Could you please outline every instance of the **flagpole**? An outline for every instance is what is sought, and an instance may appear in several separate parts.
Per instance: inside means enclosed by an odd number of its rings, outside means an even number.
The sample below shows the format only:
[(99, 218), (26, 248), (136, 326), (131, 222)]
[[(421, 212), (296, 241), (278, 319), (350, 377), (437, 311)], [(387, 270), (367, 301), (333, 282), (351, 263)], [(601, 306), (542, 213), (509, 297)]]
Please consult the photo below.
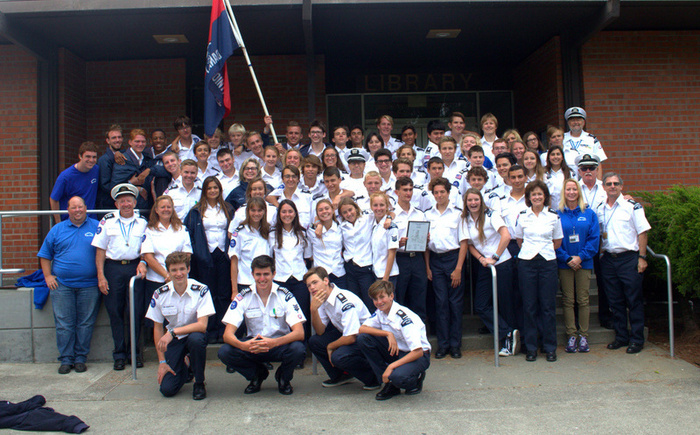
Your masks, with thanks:
[[(229, 0), (223, 0), (228, 13), (227, 13), (234, 35), (238, 42), (242, 50), (256, 89), (266, 117), (270, 116), (260, 87), (255, 73), (240, 32), (234, 15)], [(274, 142), (275, 143), (279, 143), (272, 123), (269, 126)]]

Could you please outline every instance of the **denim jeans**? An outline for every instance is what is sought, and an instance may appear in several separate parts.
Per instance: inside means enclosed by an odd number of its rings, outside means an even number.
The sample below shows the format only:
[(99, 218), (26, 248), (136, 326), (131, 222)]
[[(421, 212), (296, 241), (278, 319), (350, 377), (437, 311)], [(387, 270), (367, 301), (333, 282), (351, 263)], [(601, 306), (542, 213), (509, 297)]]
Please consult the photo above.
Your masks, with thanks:
[(99, 309), (100, 294), (98, 286), (82, 288), (69, 288), (58, 282), (58, 288), (51, 291), (51, 296), (55, 322), (57, 347), (60, 355), (58, 359), (63, 364), (85, 363), (89, 352), (94, 325)]

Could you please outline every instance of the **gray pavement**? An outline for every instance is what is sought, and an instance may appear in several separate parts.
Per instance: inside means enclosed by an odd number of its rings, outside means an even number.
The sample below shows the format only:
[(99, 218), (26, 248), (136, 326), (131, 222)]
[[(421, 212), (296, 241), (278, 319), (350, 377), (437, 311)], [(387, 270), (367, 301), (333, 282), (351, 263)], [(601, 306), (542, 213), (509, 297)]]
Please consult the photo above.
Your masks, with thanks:
[(374, 401), (375, 391), (363, 391), (359, 382), (335, 388), (322, 388), (320, 384), (326, 377), (321, 368), (318, 376), (312, 375), (311, 364), (295, 372), (293, 396), (281, 396), (272, 377), (265, 382), (260, 393), (250, 396), (242, 395), (247, 382), (238, 374), (227, 374), (219, 362), (209, 361), (207, 367), (207, 399), (196, 402), (191, 399), (191, 384), (186, 385), (177, 397), (168, 399), (160, 397), (155, 380), (156, 364), (151, 362), (138, 372), (138, 380), (132, 381), (130, 371), (113, 372), (110, 364), (93, 363), (85, 374), (57, 375), (58, 364), (0, 364), (0, 399), (18, 402), (40, 393), (47, 398), (47, 405), (62, 413), (77, 415), (91, 426), (90, 433), (234, 433), (242, 431), (255, 434), (282, 433), (488, 433), (700, 433), (700, 368), (678, 359), (673, 360), (661, 349), (648, 345), (640, 355), (626, 355), (623, 350), (610, 351), (596, 344), (589, 354), (565, 354), (560, 347), (558, 363), (547, 363), (542, 356), (534, 363), (525, 362), (524, 356), (501, 358), (501, 368), (493, 367), (492, 353), (484, 351), (465, 352), (462, 359), (432, 360), (422, 394), (410, 397), (402, 395), (383, 402)]

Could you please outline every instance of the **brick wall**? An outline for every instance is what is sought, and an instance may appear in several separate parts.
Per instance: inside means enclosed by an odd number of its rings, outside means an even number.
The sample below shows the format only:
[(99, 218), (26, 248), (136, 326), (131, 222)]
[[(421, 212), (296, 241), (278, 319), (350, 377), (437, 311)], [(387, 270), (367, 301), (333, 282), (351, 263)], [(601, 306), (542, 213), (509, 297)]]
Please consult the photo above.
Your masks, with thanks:
[(585, 108), (590, 116), (586, 129), (599, 138), (609, 158), (605, 170), (615, 170), (624, 177), (627, 190), (651, 190), (664, 189), (674, 184), (698, 184), (700, 177), (700, 148), (697, 141), (700, 136), (700, 31), (659, 31), (655, 32), (602, 32), (585, 45), (582, 52), (585, 99)]
[[(15, 46), (9, 45), (0, 45), (0, 186), (0, 210), (34, 210), (39, 208), (38, 191), (37, 112), (37, 63), (32, 55)], [(39, 231), (38, 219), (34, 217), (30, 218), (16, 218), (4, 217), (2, 224), (2, 238), (3, 266), (7, 268), (23, 267), (30, 271), (37, 267), (36, 253), (39, 247), (37, 235)]]
[(59, 123), (59, 167), (61, 171), (75, 162), (80, 144), (86, 140), (86, 62), (66, 49), (61, 48), (59, 52), (59, 81), (58, 85)]
[[(287, 122), (293, 119), (301, 123), (306, 134), (309, 117), (307, 91), (306, 56), (255, 56), (250, 59), (253, 65), (269, 111), (273, 117), (276, 132), (279, 140), (283, 140)], [(232, 111), (224, 121), (224, 127), (228, 128), (234, 122), (242, 123), (248, 129), (262, 130), (264, 113), (250, 74), (243, 57), (237, 56), (229, 59), (228, 64), (229, 78), (231, 89)], [(325, 72), (323, 56), (316, 56), (315, 81), (316, 117), (326, 122), (327, 118), (325, 92)]]
[(125, 145), (130, 129), (141, 128), (148, 132), (155, 128), (165, 129), (169, 139), (174, 137), (172, 126), (174, 119), (186, 111), (186, 61), (182, 59), (160, 59), (156, 60), (86, 62), (86, 140), (91, 140), (105, 147), (105, 132), (112, 123), (119, 123), (124, 129)]
[(564, 107), (560, 43), (559, 37), (554, 37), (518, 65), (513, 71), (514, 81), (514, 101), (515, 123), (521, 134), (531, 130), (539, 133), (544, 131), (548, 125), (562, 126)]

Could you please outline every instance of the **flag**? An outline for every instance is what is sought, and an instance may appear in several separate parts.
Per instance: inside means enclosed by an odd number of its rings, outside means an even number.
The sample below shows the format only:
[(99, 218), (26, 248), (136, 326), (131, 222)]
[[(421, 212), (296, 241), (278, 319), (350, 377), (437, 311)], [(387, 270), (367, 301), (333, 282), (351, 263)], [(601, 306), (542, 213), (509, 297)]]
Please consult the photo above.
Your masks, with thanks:
[(229, 84), (226, 61), (239, 46), (234, 35), (223, 0), (213, 0), (211, 14), (209, 39), (207, 50), (205, 69), (204, 104), (204, 114), (205, 134), (211, 137), (223, 118), (230, 112), (231, 106)]

